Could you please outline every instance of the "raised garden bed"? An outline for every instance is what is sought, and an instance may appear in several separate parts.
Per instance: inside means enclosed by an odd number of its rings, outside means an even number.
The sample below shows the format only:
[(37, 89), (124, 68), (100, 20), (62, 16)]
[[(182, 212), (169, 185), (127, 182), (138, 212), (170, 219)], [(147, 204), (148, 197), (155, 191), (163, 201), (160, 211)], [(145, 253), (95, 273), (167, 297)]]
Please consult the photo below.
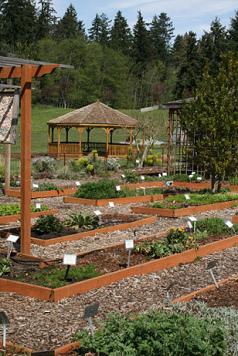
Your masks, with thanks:
[[(32, 191), (31, 193), (31, 197), (32, 199), (48, 197), (53, 197), (69, 195), (74, 194), (77, 190), (77, 188), (73, 188), (62, 187), (61, 186), (59, 190), (40, 191)], [(8, 196), (21, 197), (21, 190), (19, 189), (5, 189), (4, 192), (4, 194)]]
[(115, 205), (120, 204), (126, 204), (144, 202), (148, 202), (163, 199), (168, 195), (162, 194), (156, 194), (154, 195), (147, 195), (131, 197), (118, 198), (104, 199), (89, 199), (70, 197), (64, 197), (63, 199), (64, 203), (68, 203), (81, 204), (97, 206), (105, 206), (109, 204), (109, 202), (113, 202)]
[[(176, 217), (185, 216), (202, 212), (207, 211), (216, 210), (220, 210), (230, 208), (238, 203), (237, 194), (231, 194), (219, 194), (215, 195), (205, 194), (193, 194), (189, 195), (192, 199), (187, 203), (184, 195), (177, 195), (174, 197), (169, 197), (165, 200), (157, 204), (150, 204), (150, 206), (146, 206), (132, 207), (131, 211), (134, 213), (151, 214), (161, 215), (162, 216), (175, 218)], [(209, 199), (215, 199), (216, 203), (212, 203), (201, 205), (203, 201), (204, 202), (208, 202), (212, 200)], [(156, 207), (155, 205), (160, 205), (160, 207)], [(229, 201), (223, 201), (227, 199)], [(221, 200), (221, 202), (217, 201)]]
[[(71, 241), (78, 240), (85, 237), (89, 236), (93, 236), (99, 233), (105, 233), (110, 232), (132, 228), (140, 227), (140, 226), (153, 223), (157, 220), (156, 216), (140, 218), (134, 215), (122, 214), (118, 214), (111, 216), (111, 214), (102, 214), (102, 227), (98, 226), (99, 227), (92, 230), (79, 229), (79, 231), (66, 226), (61, 235), (67, 234), (63, 236), (57, 237), (52, 233), (43, 235), (36, 234), (38, 233), (34, 231), (34, 227), (32, 227), (32, 232), (31, 243), (46, 247), (50, 245), (67, 241)], [(12, 234), (19, 233), (19, 229), (6, 229), (5, 232), (1, 232), (1, 237), (7, 237), (11, 232)]]
[[(81, 266), (88, 266), (90, 263), (96, 266), (100, 276), (58, 288), (54, 289), (15, 281), (4, 278), (0, 278), (0, 287), (2, 291), (15, 292), (23, 295), (56, 302), (62, 298), (69, 297), (76, 294), (84, 293), (93, 289), (101, 287), (120, 280), (130, 276), (154, 272), (162, 269), (169, 268), (182, 264), (192, 262), (198, 257), (200, 258), (218, 251), (232, 247), (238, 243), (238, 235), (226, 238), (222, 235), (222, 240), (209, 243), (199, 247), (199, 249), (192, 248), (192, 249), (148, 262), (148, 258), (141, 254), (131, 253), (130, 267), (126, 267), (128, 253), (125, 249), (124, 244), (119, 244), (98, 249), (93, 252), (89, 251), (78, 256), (77, 262)], [(214, 235), (211, 240), (214, 241)]]
[(217, 307), (232, 306), (238, 309), (238, 275), (237, 275), (222, 281), (217, 282), (219, 289), (216, 288), (215, 284), (210, 285), (206, 287), (183, 296), (174, 300), (173, 303), (180, 302), (188, 302), (194, 300), (204, 302), (210, 307)]
[[(15, 222), (21, 219), (21, 214), (17, 214), (15, 215), (10, 215), (0, 216), (0, 224), (8, 224), (10, 222)], [(42, 211), (33, 212), (30, 214), (31, 218), (36, 218), (42, 216), (40, 215), (44, 215), (57, 214), (58, 213), (58, 209), (50, 209), (52, 210)]]
[(232, 220), (233, 223), (238, 223), (238, 215), (235, 215)]

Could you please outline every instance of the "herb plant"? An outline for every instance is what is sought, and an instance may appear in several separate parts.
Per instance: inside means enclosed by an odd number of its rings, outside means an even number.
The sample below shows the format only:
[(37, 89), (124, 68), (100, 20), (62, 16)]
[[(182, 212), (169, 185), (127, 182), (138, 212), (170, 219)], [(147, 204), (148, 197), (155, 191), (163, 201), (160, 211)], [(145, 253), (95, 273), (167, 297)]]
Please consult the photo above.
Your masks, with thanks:
[(10, 260), (6, 258), (2, 258), (1, 260), (0, 258), (0, 276), (4, 276), (3, 275), (10, 272), (10, 262), (11, 264)]
[(64, 226), (62, 222), (56, 217), (52, 214), (49, 215), (43, 216), (42, 216), (36, 221), (35, 228), (38, 233), (42, 234), (46, 234), (51, 232), (55, 234), (60, 234), (63, 229)]
[(98, 220), (99, 220), (97, 216), (93, 214), (88, 214), (81, 212), (76, 212), (67, 215), (71, 218), (66, 220), (66, 225), (71, 226), (78, 228), (82, 227), (85, 229), (93, 229), (97, 227), (98, 225)]
[[(21, 214), (21, 209), (20, 205), (16, 204), (11, 204), (3, 205), (5, 204), (0, 204), (0, 216), (14, 215)], [(43, 204), (42, 203), (40, 210), (41, 211), (45, 211), (49, 210), (49, 208)], [(35, 205), (31, 205), (31, 212), (36, 212), (36, 210), (37, 210)]]

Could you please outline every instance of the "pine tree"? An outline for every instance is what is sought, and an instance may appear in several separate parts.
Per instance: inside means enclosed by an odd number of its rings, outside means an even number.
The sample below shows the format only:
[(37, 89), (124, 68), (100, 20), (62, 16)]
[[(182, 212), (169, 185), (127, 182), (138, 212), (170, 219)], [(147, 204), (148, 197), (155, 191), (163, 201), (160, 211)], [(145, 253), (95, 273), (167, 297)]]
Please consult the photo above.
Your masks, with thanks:
[(70, 4), (61, 20), (57, 23), (55, 31), (54, 37), (61, 40), (67, 38), (73, 38), (77, 36), (80, 32), (84, 32), (84, 27), (82, 21), (78, 21), (77, 17), (77, 13), (75, 9), (72, 4)]
[(170, 53), (170, 44), (171, 40), (173, 37), (173, 30), (174, 32), (173, 24), (170, 20), (166, 13), (162, 13), (158, 16), (154, 15), (152, 22), (150, 26), (150, 34), (152, 45), (152, 55), (154, 59), (163, 61), (165, 63), (169, 61)]
[(141, 69), (145, 69), (146, 65), (149, 61), (151, 54), (151, 44), (149, 35), (149, 31), (147, 30), (145, 21), (144, 20), (140, 11), (138, 11), (138, 16), (137, 21), (133, 29), (133, 49), (132, 54), (136, 64), (138, 64)]
[(17, 48), (17, 43), (28, 45), (32, 44), (35, 40), (36, 22), (36, 9), (33, 2), (30, 0), (17, 0), (19, 1), (11, 0), (2, 0), (0, 4), (0, 32), (1, 40), (6, 42), (10, 47), (12, 53), (15, 53)]
[(132, 36), (131, 31), (127, 23), (127, 20), (122, 16), (122, 12), (118, 11), (114, 20), (113, 26), (111, 27), (110, 36), (110, 47), (114, 49), (115, 50), (121, 50), (123, 54), (127, 55), (130, 54), (132, 43)]
[(230, 27), (228, 31), (229, 37), (229, 48), (230, 48), (234, 51), (238, 51), (238, 11), (236, 11), (235, 16), (234, 18), (231, 18), (231, 23)]
[(211, 70), (211, 74), (216, 75), (218, 71), (219, 64), (221, 61), (221, 53), (228, 53), (228, 47), (227, 32), (225, 27), (221, 25), (219, 18), (215, 18), (215, 20), (211, 23), (210, 32), (205, 32), (201, 39), (200, 44), (199, 42), (200, 52), (202, 57), (202, 61), (201, 65), (203, 69), (207, 62)]
[(97, 13), (92, 23), (92, 27), (88, 30), (89, 34), (89, 40), (98, 42), (99, 43), (104, 46), (108, 45), (109, 41), (110, 29), (110, 22), (106, 15), (103, 13), (99, 16)]
[(37, 39), (39, 40), (49, 36), (52, 37), (57, 19), (54, 13), (56, 13), (55, 9), (52, 6), (52, 1), (50, 0), (40, 0), (39, 3), (41, 7), (38, 14), (37, 27)]

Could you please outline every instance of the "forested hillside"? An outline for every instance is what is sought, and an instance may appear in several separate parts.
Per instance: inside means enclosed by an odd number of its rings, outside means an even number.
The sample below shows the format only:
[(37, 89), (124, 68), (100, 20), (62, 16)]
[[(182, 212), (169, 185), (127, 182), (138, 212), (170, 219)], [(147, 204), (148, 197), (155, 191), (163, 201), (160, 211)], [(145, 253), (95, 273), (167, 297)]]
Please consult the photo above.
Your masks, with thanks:
[(238, 52), (238, 11), (234, 11), (234, 16), (231, 20), (229, 28), (225, 28), (216, 16), (211, 24), (209, 32), (205, 32), (199, 39), (193, 31), (174, 37), (173, 21), (163, 12), (154, 16), (149, 24), (144, 21), (142, 12), (138, 11), (137, 21), (133, 29), (129, 28), (127, 21), (119, 9), (114, 19), (108, 19), (107, 14), (96, 14), (90, 29), (85, 29), (83, 19), (79, 19), (75, 8), (70, 4), (62, 18), (57, 18), (51, 0), (40, 0), (37, 5), (33, 0), (1, 0), (0, 5), (0, 55), (73, 65), (75, 69), (58, 71), (51, 75), (34, 82), (33, 103), (67, 107), (80, 107), (99, 100), (115, 108), (126, 108), (131, 109), (154, 105), (166, 101), (179, 99), (183, 96), (187, 97), (192, 95), (193, 90), (201, 80), (204, 67), (208, 63), (212, 75), (216, 76), (220, 60), (220, 55), (229, 51)]

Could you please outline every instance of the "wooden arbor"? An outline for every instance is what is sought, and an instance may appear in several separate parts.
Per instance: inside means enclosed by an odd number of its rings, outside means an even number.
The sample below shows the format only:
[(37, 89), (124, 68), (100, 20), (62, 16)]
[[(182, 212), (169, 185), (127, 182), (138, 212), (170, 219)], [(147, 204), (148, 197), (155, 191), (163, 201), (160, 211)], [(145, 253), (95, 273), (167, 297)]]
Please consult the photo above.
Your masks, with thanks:
[[(136, 147), (132, 147), (132, 134), (138, 121), (98, 101), (94, 103), (62, 116), (47, 122), (48, 126), (48, 153), (59, 157), (64, 155), (80, 157), (83, 152), (89, 152), (95, 149), (99, 152), (106, 153), (110, 156), (119, 157), (124, 157), (128, 152), (129, 147), (136, 149)], [(124, 128), (129, 132), (130, 138), (128, 143), (113, 143), (113, 132), (119, 128)], [(90, 142), (90, 131), (94, 128), (102, 128), (106, 133), (106, 142)], [(79, 138), (78, 142), (69, 142), (68, 137), (69, 130), (73, 127), (77, 129), (79, 134)], [(87, 138), (86, 142), (82, 142), (82, 132), (86, 129), (87, 133)], [(64, 128), (66, 133), (64, 142), (61, 141), (61, 132)], [(54, 142), (54, 129), (57, 129), (57, 142)]]
[(32, 78), (38, 78), (44, 75), (52, 73), (57, 68), (74, 68), (71, 66), (24, 60), (6, 57), (0, 57), (0, 78), (8, 79), (15, 78), (21, 78), (21, 253), (29, 255), (31, 254), (31, 245), (30, 241), (31, 223), (30, 213), (31, 199), (31, 86)]

